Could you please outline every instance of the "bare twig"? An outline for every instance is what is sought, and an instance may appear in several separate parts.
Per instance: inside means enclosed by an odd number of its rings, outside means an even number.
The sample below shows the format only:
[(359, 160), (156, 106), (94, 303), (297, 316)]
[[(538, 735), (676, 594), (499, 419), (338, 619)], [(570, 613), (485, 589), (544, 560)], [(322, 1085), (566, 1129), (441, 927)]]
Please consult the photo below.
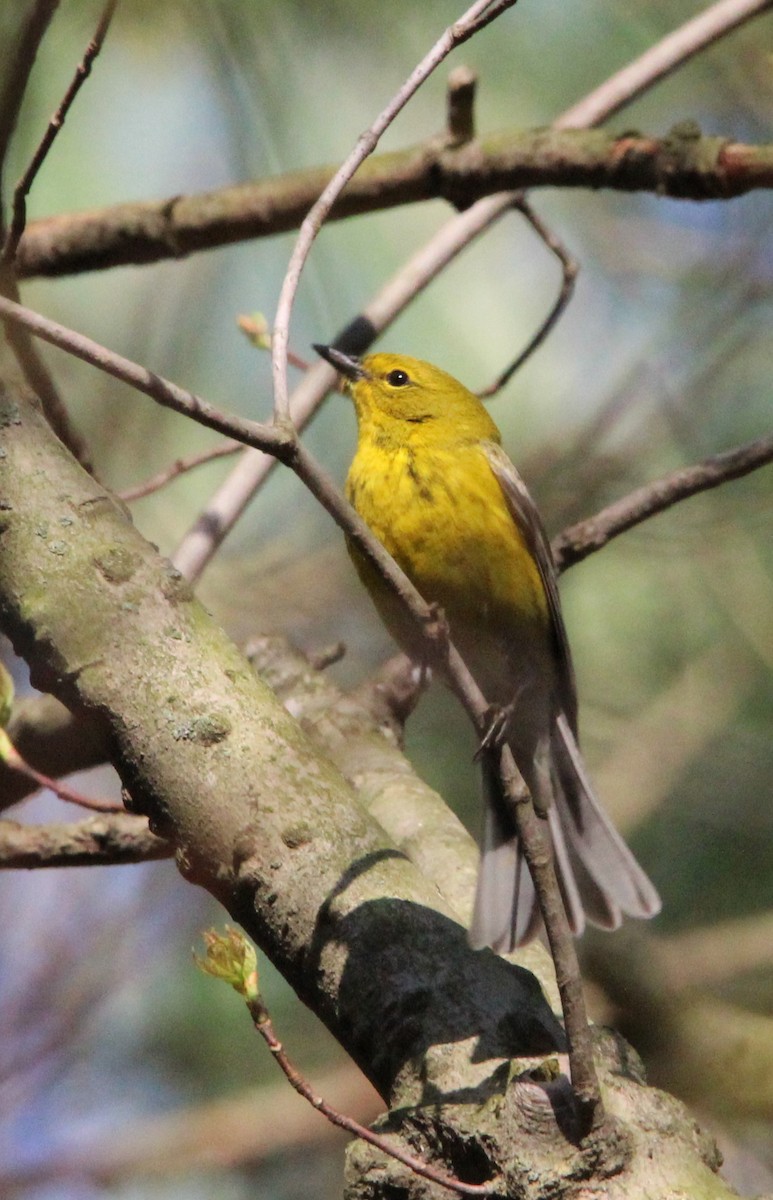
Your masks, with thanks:
[(388, 1139), (335, 1108), (314, 1090), (288, 1056), (274, 1029), (270, 1015), (259, 991), (256, 953), (253, 947), (239, 931), (227, 926), (225, 934), (219, 934), (212, 930), (203, 933), (207, 957), (194, 956), (196, 963), (203, 971), (230, 984), (244, 999), (256, 1030), (263, 1039), (286, 1078), (296, 1092), (331, 1123), (366, 1142), (407, 1167), (416, 1174), (462, 1195), (477, 1196), (492, 1196), (495, 1191), (492, 1185), (467, 1183), (454, 1177), (395, 1145)]
[(10, 141), (15, 129), (22, 102), (39, 46), (58, 6), (60, 0), (35, 0), (21, 16), (22, 25), (17, 44), (12, 47), (4, 46), (4, 67), (0, 89), (0, 177)]
[(280, 456), (287, 440), (282, 432), (270, 426), (227, 415), (192, 393), (88, 338), (5, 298), (0, 295), (0, 317), (25, 327), (36, 336), (111, 375), (150, 397), (158, 403), (246, 445), (270, 451)]
[(335, 1108), (313, 1089), (290, 1059), (276, 1034), (269, 1014), (260, 997), (247, 1003), (256, 1030), (264, 1040), (277, 1064), (295, 1091), (331, 1123), (366, 1142), (402, 1164), (418, 1175), (462, 1195), (469, 1196), (493, 1196), (496, 1190), (491, 1185), (467, 1183), (429, 1164), (422, 1159), (401, 1149), (386, 1137), (375, 1132), (352, 1117)]
[(118, 493), (119, 497), (127, 504), (154, 493), (182, 475), (198, 467), (224, 457), (228, 457), (243, 450), (243, 442), (228, 439), (221, 444), (201, 453), (177, 460), (148, 480)]
[(10, 740), (5, 730), (0, 728), (0, 758), (9, 767), (30, 779), (40, 788), (48, 788), (62, 800), (99, 813), (115, 813), (124, 811), (122, 806), (109, 802), (96, 800), (81, 793), (39, 771), (24, 760)]
[(477, 82), (477, 74), (467, 66), (459, 66), (449, 73), (447, 89), (447, 107), (446, 130), (449, 143), (453, 145), (459, 145), (471, 140), (475, 136), (474, 115), (474, 105)]
[(67, 90), (28, 166), (14, 190), (11, 225), (0, 258), (0, 263), (5, 264), (12, 262), (26, 223), (26, 200), (35, 178), (43, 163), (81, 87), (89, 75), (94, 61), (100, 51), (109, 27), (118, 0), (107, 0), (93, 37), (87, 47), (83, 57)]
[(544, 341), (571, 300), (579, 267), (577, 262), (569, 253), (566, 248), (534, 211), (523, 195), (512, 206), (524, 215), (544, 244), (559, 261), (562, 269), (562, 284), (558, 295), (550, 311), (530, 341), (514, 360), (496, 380), (477, 394), (483, 399), (491, 398), (504, 386)]
[(119, 812), (78, 822), (40, 825), (23, 824), (7, 819), (0, 820), (0, 869), (26, 869), (53, 867), (127, 864), (172, 857), (173, 845), (149, 832), (147, 818), (124, 812)]
[(383, 133), (422, 84), (452, 50), (513, 4), (514, 0), (475, 0), (475, 2), (454, 25), (449, 27), (411, 74), (386, 107), (359, 138), (355, 146), (303, 220), (286, 272), (278, 301), (272, 337), (272, 357), (275, 419), (279, 422), (290, 422), (290, 408), (287, 381), (287, 353), (290, 317), (301, 273), (313, 243), (334, 202), (356, 170), (375, 147)]
[[(2, 180), (9, 142), (13, 134), (37, 51), (58, 6), (58, 0), (37, 0), (27, 6), (28, 10), (21, 18), (21, 29), (16, 46), (4, 46), (4, 85), (0, 91), (0, 180)], [(71, 424), (67, 411), (44, 361), (31, 338), (23, 329), (13, 326), (7, 328), (8, 341), (28, 382), (39, 397), (52, 428), (86, 469), (90, 469), (90, 457), (84, 440)], [(19, 301), (18, 285), (13, 271), (0, 269), (0, 291), (14, 301)], [(7, 244), (3, 237), (3, 214), (0, 210), (0, 237)], [(0, 267), (8, 265), (0, 253)]]
[(571, 1080), (577, 1103), (577, 1115), (585, 1134), (604, 1117), (576, 946), (558, 885), (552, 854), (540, 827), (531, 797), (508, 746), (504, 746), (499, 753), (499, 773), (509, 801), (510, 810), (514, 813), (519, 839), (534, 885), (554, 965), (568, 1043)]
[(602, 510), (594, 516), (563, 531), (553, 542), (553, 550), (558, 570), (564, 570), (600, 549), (615, 537), (656, 514), (691, 496), (747, 474), (773, 461), (773, 435), (768, 435), (736, 448), (711, 457), (698, 464), (678, 469), (659, 479), (636, 490)]
[[(75, 716), (50, 694), (42, 694), (15, 701), (6, 728), (7, 734), (26, 761), (48, 776), (58, 778), (107, 762), (109, 753), (105, 731), (97, 715), (80, 712)], [(4, 810), (19, 802), (37, 788), (34, 782), (6, 768), (0, 768), (0, 810)]]

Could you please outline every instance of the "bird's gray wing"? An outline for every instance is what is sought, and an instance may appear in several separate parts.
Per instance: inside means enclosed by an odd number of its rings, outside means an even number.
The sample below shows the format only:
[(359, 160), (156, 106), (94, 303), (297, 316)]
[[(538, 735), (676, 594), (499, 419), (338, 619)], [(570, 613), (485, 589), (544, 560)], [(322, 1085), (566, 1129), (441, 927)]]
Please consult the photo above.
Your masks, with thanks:
[(575, 675), (566, 631), (561, 610), (556, 571), (550, 544), (537, 508), (517, 470), (501, 446), (492, 442), (485, 442), (483, 448), (492, 470), (501, 488), (509, 510), (538, 566), (548, 604), (557, 659), (559, 695), (559, 702), (573, 732), (577, 731), (577, 704)]

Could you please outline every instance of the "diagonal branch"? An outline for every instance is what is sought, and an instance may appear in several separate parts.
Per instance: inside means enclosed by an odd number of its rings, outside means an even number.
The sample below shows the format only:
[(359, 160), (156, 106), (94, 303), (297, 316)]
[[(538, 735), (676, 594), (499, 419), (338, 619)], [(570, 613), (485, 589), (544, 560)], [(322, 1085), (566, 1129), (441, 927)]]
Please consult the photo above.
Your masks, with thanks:
[(223, 413), (201, 398), (94, 341), (0, 295), (0, 317), (25, 328), (36, 336), (135, 388), (161, 405), (242, 443), (280, 456), (287, 443), (287, 437), (276, 428)]
[(744, 445), (711, 457), (697, 464), (681, 468), (628, 494), (591, 517), (566, 529), (553, 540), (552, 547), (558, 570), (563, 571), (603, 547), (615, 537), (689, 497), (750, 473), (773, 461), (773, 435), (767, 435)]

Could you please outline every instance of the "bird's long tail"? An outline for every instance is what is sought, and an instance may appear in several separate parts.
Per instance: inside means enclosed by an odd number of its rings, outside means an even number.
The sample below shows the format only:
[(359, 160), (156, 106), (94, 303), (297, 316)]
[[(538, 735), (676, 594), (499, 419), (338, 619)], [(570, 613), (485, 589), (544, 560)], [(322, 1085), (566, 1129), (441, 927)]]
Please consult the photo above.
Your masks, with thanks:
[[(581, 935), (587, 920), (608, 930), (620, 926), (623, 914), (640, 918), (649, 918), (660, 910), (660, 900), (654, 887), (594, 796), (573, 731), (563, 713), (556, 721), (551, 736), (549, 784), (540, 786), (534, 771), (521, 768), (532, 791), (548, 791), (553, 794), (538, 796), (539, 807), (548, 814), (542, 821), (552, 848), (557, 876), (572, 933)], [(474, 947), (489, 946), (504, 954), (533, 937), (540, 927), (540, 914), (531, 877), (518, 840), (514, 819), (495, 770), (484, 762), (483, 779), (485, 810), (482, 852), (470, 941)]]

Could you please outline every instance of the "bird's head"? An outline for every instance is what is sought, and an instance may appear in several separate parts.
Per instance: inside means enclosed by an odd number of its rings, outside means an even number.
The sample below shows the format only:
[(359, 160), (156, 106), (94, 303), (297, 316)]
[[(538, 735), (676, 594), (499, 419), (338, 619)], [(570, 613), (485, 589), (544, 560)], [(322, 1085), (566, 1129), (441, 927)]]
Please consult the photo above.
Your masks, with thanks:
[(406, 437), (410, 426), (420, 426), (431, 440), (499, 440), (498, 430), (478, 397), (448, 373), (425, 361), (404, 355), (378, 353), (359, 359), (327, 346), (315, 345), (317, 352), (337, 369), (345, 379), (354, 403), (360, 425), (391, 423), (405, 424)]

